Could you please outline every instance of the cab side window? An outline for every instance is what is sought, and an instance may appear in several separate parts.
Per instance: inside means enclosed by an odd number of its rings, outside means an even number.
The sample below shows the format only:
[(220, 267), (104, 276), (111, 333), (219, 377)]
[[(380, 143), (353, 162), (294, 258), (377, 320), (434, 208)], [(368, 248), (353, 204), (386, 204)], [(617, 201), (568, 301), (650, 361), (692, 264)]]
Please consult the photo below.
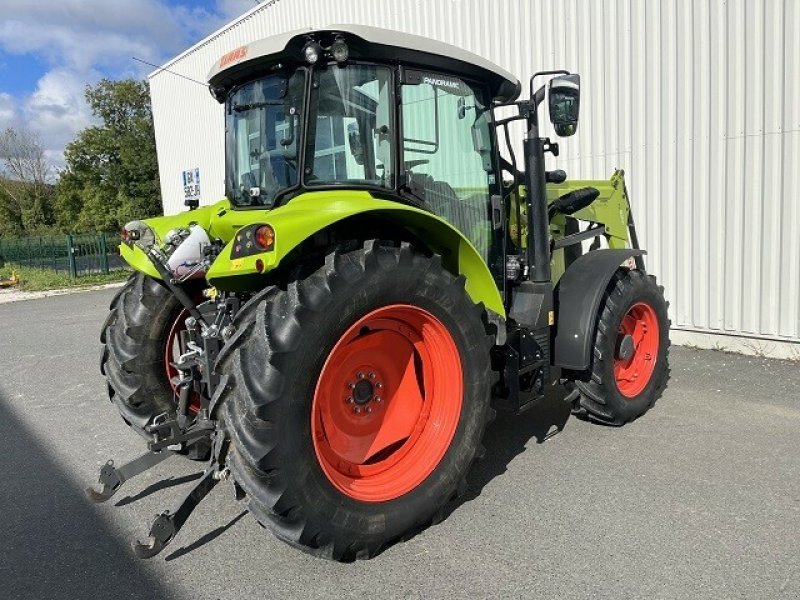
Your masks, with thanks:
[(490, 115), (481, 90), (456, 77), (412, 72), (401, 89), (402, 131), (402, 165), (407, 185), (414, 194), (419, 195), (428, 208), (460, 229), (489, 263), (492, 244), (491, 195), (494, 184), (493, 151), (490, 133)]

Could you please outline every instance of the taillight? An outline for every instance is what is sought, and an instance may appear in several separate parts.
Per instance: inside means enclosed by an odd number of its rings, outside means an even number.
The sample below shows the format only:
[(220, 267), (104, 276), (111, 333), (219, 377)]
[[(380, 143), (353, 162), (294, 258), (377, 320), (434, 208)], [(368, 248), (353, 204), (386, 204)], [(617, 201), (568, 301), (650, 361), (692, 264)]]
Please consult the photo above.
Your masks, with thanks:
[(254, 237), (255, 243), (263, 250), (271, 250), (274, 248), (275, 234), (271, 226), (267, 225), (261, 225), (256, 229)]

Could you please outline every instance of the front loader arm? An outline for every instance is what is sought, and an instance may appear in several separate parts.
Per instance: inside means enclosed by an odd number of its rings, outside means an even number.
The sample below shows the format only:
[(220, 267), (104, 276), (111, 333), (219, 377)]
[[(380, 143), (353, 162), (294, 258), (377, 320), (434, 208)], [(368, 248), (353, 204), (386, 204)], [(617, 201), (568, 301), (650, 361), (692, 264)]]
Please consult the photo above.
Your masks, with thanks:
[[(629, 221), (630, 207), (624, 179), (624, 171), (618, 170), (607, 180), (572, 180), (557, 184), (547, 184), (546, 190), (549, 205), (564, 194), (588, 187), (593, 187), (599, 191), (599, 196), (588, 206), (572, 214), (570, 218), (602, 225), (605, 229), (605, 237), (610, 249), (622, 249), (631, 247), (629, 236)], [(517, 213), (521, 215), (521, 248), (525, 248), (527, 239), (525, 189), (520, 187), (520, 195), (513, 197), (510, 213), (510, 238), (516, 242), (519, 236)], [(550, 222), (550, 235), (555, 242), (567, 236), (567, 216), (557, 213)], [(561, 277), (565, 271), (564, 249), (557, 249), (552, 253), (551, 270), (554, 285)], [(521, 202), (518, 208), (516, 202)]]
[[(566, 193), (586, 187), (596, 188), (600, 193), (597, 199), (587, 207), (576, 212), (571, 216), (576, 219), (604, 225), (607, 239), (610, 248), (626, 248), (629, 242), (628, 219), (630, 208), (625, 188), (624, 175), (623, 170), (617, 170), (609, 180), (575, 180), (558, 184), (547, 185), (547, 196), (549, 204)], [(551, 234), (555, 240), (564, 236), (564, 225), (566, 216), (558, 214), (551, 223)]]

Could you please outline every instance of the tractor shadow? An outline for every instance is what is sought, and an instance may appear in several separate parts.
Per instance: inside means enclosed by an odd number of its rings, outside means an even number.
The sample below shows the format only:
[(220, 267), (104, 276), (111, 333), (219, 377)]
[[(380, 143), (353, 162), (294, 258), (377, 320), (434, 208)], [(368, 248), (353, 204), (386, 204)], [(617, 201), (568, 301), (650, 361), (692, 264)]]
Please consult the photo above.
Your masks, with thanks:
[(467, 477), (467, 490), (465, 494), (448, 505), (443, 513), (445, 519), (462, 505), (478, 497), (486, 485), (507, 471), (509, 465), (514, 458), (525, 451), (531, 439), (540, 445), (563, 431), (571, 415), (571, 405), (564, 401), (567, 391), (559, 387), (555, 387), (533, 406), (520, 415), (498, 412), (496, 419), (487, 428), (483, 442), (486, 452), (482, 460), (476, 461)]
[(165, 557), (166, 562), (174, 560), (192, 552), (217, 538), (228, 530), (247, 514), (248, 511), (243, 511), (236, 516), (224, 525), (218, 527), (202, 536), (190, 544), (177, 549)]
[[(13, 400), (0, 389), (0, 454), (3, 458), (3, 489), (0, 495), (0, 513), (3, 517), (3, 555), (0, 561), (0, 597), (7, 599), (21, 599), (77, 598), (84, 600), (115, 598), (171, 598), (175, 595), (166, 582), (144, 569), (139, 560), (132, 556), (127, 540), (122, 537), (114, 523), (103, 516), (103, 511), (86, 501), (81, 484), (61, 466), (64, 458), (40, 442), (41, 436), (19, 417), (20, 400)], [(11, 409), (15, 402), (17, 411)]]
[(159, 491), (184, 484), (200, 478), (204, 473), (199, 472), (175, 478), (171, 477), (154, 483), (134, 495), (128, 495), (119, 500), (114, 506), (121, 507), (133, 503)]

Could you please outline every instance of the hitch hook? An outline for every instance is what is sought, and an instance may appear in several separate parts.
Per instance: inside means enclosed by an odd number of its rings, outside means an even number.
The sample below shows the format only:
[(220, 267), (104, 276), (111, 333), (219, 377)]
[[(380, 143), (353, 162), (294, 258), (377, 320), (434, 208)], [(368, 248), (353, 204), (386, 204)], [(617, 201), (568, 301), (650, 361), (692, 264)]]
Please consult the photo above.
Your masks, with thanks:
[(101, 468), (98, 483), (102, 485), (102, 489), (98, 491), (92, 487), (86, 488), (85, 493), (88, 499), (94, 503), (101, 503), (110, 499), (122, 486), (126, 481), (175, 455), (175, 451), (163, 450), (158, 452), (149, 452), (127, 463), (121, 467), (115, 468), (114, 461), (110, 460)]
[(110, 460), (101, 468), (98, 482), (102, 485), (101, 491), (97, 491), (92, 487), (85, 488), (85, 493), (88, 499), (94, 503), (101, 503), (110, 499), (122, 485), (123, 481), (114, 467), (114, 461)]
[(151, 527), (149, 534), (149, 539), (144, 543), (137, 540), (132, 541), (132, 549), (136, 557), (142, 559), (150, 558), (159, 554), (174, 537), (177, 532), (175, 526), (173, 519), (173, 515), (170, 515), (169, 511), (165, 511), (156, 517)]
[(181, 529), (194, 510), (205, 497), (224, 477), (224, 471), (219, 471), (215, 466), (206, 470), (203, 476), (181, 501), (174, 512), (166, 511), (156, 516), (149, 533), (148, 538), (145, 542), (135, 540), (132, 544), (132, 550), (137, 557), (143, 559), (150, 558), (160, 553), (174, 538)]

